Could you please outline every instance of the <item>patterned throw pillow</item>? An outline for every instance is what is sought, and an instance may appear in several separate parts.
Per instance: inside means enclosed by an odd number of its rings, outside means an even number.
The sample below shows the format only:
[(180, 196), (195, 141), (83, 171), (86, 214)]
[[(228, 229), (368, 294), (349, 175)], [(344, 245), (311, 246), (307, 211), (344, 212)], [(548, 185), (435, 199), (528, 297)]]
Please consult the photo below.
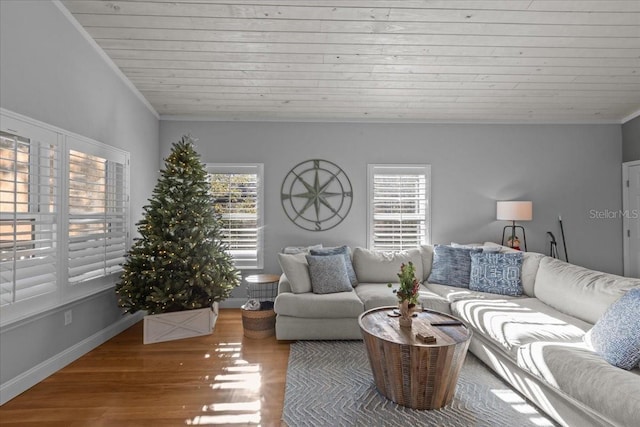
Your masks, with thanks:
[(347, 272), (343, 255), (329, 255), (319, 256), (307, 255), (306, 257), (309, 267), (309, 273), (311, 278), (312, 292), (318, 294), (323, 294), (353, 291)]
[(314, 249), (316, 248), (310, 250), (310, 255), (316, 256), (339, 255), (343, 255), (345, 262), (346, 269), (351, 285), (354, 289), (358, 284), (357, 276), (354, 270), (349, 252), (349, 249), (347, 245), (339, 247), (331, 248)]
[(585, 337), (586, 342), (590, 341), (594, 350), (610, 364), (628, 370), (634, 369), (640, 362), (640, 287), (628, 291), (619, 299), (610, 306)]
[(433, 260), (431, 272), (428, 278), (428, 282), (464, 288), (468, 288), (469, 284), (471, 268), (471, 260), (470, 255), (474, 253), (481, 253), (483, 249), (455, 248), (444, 245), (436, 245), (434, 249)]
[(519, 296), (523, 294), (523, 289), (521, 275), (523, 256), (521, 251), (516, 253), (481, 253), (471, 254), (471, 269), (469, 290), (486, 292), (504, 295)]

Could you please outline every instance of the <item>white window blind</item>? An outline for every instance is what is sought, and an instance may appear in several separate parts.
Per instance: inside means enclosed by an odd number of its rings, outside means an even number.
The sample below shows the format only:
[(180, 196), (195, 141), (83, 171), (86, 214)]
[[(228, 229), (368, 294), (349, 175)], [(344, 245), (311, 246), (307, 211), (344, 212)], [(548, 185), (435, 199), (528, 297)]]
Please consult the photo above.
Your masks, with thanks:
[(227, 245), (232, 256), (236, 267), (240, 269), (261, 269), (263, 265), (262, 222), (262, 194), (263, 164), (243, 164), (239, 165), (225, 164), (208, 164), (207, 169), (210, 175), (212, 193), (215, 200), (214, 206), (222, 221), (222, 240)]
[(56, 291), (56, 243), (57, 187), (56, 182), (59, 164), (59, 151), (56, 135), (51, 134), (46, 142), (26, 138), (0, 131), (0, 307), (34, 298), (41, 297)]
[(128, 233), (129, 203), (128, 195), (129, 153), (0, 108), (0, 326), (108, 288), (115, 284), (129, 243)]
[(429, 216), (430, 182), (430, 165), (368, 165), (369, 198), (369, 248), (378, 250), (393, 251), (404, 250), (417, 247), (430, 241), (430, 220)]
[(106, 277), (121, 270), (128, 239), (127, 232), (128, 201), (127, 196), (126, 157), (111, 153), (104, 153), (102, 149), (70, 142), (69, 146), (81, 148), (68, 150), (68, 214), (69, 218), (68, 229), (68, 281), (73, 285), (97, 278)]

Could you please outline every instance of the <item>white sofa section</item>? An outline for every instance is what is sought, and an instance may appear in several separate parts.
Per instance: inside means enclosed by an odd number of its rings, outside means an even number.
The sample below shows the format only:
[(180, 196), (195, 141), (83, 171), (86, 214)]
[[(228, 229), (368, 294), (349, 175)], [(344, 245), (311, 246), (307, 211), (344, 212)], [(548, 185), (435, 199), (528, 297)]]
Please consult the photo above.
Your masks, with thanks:
[(275, 302), (277, 338), (282, 340), (311, 339), (362, 339), (356, 318), (363, 312), (372, 308), (398, 304), (395, 296), (386, 284), (391, 281), (396, 282), (400, 264), (409, 260), (415, 264), (421, 261), (420, 279), (422, 279), (420, 298), (423, 307), (453, 314), (461, 319), (475, 332), (469, 350), (563, 426), (636, 426), (640, 419), (640, 367), (629, 371), (612, 366), (595, 353), (583, 340), (585, 333), (590, 330), (611, 304), (631, 288), (640, 288), (640, 281), (590, 270), (535, 253), (524, 253), (521, 276), (524, 293), (521, 297), (510, 297), (428, 282), (434, 248), (424, 245), (421, 249), (393, 255), (372, 252), (359, 247), (353, 250), (353, 265), (360, 283), (353, 291), (326, 295), (309, 293), (293, 294), (286, 275), (280, 278), (279, 294)]

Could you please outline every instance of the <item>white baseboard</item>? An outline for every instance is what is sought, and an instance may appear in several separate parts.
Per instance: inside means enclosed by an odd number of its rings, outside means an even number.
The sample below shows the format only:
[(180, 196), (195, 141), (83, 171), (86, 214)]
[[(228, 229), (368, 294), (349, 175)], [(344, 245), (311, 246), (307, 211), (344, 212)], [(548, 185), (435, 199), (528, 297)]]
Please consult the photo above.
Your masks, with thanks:
[(139, 312), (135, 314), (126, 316), (117, 322), (85, 339), (19, 375), (5, 382), (0, 385), (0, 405), (2, 405), (64, 367), (123, 331), (139, 321), (144, 317), (145, 312)]

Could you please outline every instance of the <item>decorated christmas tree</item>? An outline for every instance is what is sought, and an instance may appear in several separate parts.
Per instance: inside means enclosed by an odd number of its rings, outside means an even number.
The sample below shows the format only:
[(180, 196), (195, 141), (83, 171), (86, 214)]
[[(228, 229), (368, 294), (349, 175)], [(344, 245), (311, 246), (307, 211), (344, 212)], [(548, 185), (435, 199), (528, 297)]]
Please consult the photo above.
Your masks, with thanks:
[(214, 302), (224, 300), (239, 283), (239, 276), (225, 245), (221, 241), (221, 230), (218, 216), (214, 210), (214, 201), (207, 173), (194, 147), (191, 136), (185, 136), (178, 142), (173, 144), (171, 153), (165, 160), (165, 168), (161, 173), (148, 205), (144, 206), (144, 218), (137, 224), (139, 235), (127, 255), (121, 280), (116, 286), (119, 306), (131, 313), (141, 310), (153, 314), (211, 307)]

